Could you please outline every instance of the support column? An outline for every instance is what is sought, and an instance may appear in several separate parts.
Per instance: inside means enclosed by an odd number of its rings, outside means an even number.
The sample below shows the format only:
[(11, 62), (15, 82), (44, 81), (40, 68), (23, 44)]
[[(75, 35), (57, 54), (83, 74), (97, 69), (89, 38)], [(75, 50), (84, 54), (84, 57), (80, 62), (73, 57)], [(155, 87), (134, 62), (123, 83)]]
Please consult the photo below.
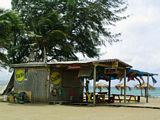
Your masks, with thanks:
[(126, 103), (126, 69), (124, 69), (124, 103)]
[(88, 96), (89, 92), (88, 88), (89, 86), (89, 82), (87, 78), (86, 79), (86, 103), (88, 106)]
[(108, 93), (108, 99), (110, 103), (111, 90), (111, 80), (109, 76), (109, 80)]
[(148, 104), (149, 100), (148, 102), (149, 92), (148, 90), (149, 86), (149, 74), (147, 77), (147, 85), (146, 94), (147, 92), (146, 97), (146, 101)]
[(96, 92), (96, 69), (97, 65), (95, 64), (94, 63), (94, 68), (93, 81), (93, 105), (97, 104), (96, 103), (96, 94), (95, 96)]

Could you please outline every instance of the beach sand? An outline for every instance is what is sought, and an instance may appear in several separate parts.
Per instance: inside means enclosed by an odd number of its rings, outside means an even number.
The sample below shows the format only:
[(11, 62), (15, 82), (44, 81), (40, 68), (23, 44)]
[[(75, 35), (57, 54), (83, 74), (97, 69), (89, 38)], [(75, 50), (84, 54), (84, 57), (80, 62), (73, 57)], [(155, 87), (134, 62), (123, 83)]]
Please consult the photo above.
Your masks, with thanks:
[[(14, 104), (6, 102), (0, 102), (0, 120), (133, 120), (137, 119), (146, 120), (160, 120), (160, 109), (140, 108), (116, 107), (102, 106), (91, 107), (83, 106), (56, 105), (38, 104)], [(160, 107), (160, 99), (151, 98), (149, 103), (145, 104), (145, 103), (142, 104), (146, 105), (156, 105)]]

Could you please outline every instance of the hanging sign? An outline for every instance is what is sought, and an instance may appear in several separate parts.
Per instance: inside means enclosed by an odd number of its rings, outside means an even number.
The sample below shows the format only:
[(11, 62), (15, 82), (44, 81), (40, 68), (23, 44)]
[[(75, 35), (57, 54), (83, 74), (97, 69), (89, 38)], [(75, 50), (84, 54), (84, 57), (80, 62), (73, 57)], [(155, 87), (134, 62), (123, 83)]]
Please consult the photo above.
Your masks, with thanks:
[(118, 66), (118, 62), (117, 61), (112, 63), (112, 68), (117, 68)]

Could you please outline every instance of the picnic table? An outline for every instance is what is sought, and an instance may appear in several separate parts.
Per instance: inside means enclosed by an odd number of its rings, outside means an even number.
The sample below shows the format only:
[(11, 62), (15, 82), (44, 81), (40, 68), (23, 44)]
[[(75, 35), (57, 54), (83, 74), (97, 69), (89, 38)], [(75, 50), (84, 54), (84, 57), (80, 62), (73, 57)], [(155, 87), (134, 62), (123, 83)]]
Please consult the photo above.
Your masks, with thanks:
[[(126, 101), (130, 102), (131, 101), (140, 102), (140, 96), (132, 95), (126, 95)], [(113, 96), (113, 101), (114, 101), (118, 100), (121, 104), (121, 101), (125, 100), (124, 99), (124, 97), (123, 99), (124, 95), (118, 94), (112, 94)]]
[(107, 92), (99, 92), (96, 94), (96, 98), (97, 102), (105, 102), (105, 94), (106, 96)]

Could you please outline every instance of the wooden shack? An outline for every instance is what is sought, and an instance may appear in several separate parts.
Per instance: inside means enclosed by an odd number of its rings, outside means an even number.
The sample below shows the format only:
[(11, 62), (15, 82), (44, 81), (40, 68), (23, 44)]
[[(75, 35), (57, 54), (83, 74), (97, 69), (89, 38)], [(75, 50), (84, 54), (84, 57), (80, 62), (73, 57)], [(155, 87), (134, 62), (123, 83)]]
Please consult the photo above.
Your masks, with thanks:
[[(96, 71), (98, 67), (104, 67), (109, 69), (113, 69), (114, 68), (118, 71), (123, 71), (131, 67), (130, 65), (117, 59), (106, 59), (108, 60), (87, 61), (73, 61), (59, 62), (39, 63), (31, 63), (15, 64), (11, 66), (14, 68), (14, 92), (18, 93), (23, 91), (24, 92), (30, 93), (30, 98), (32, 103), (42, 102), (47, 103), (52, 103), (73, 102), (78, 102), (78, 103), (83, 101), (83, 90), (84, 78), (88, 77), (86, 78), (94, 79), (94, 85), (95, 87), (96, 75), (97, 71)], [(94, 97), (94, 104), (95, 102), (95, 95)]]

